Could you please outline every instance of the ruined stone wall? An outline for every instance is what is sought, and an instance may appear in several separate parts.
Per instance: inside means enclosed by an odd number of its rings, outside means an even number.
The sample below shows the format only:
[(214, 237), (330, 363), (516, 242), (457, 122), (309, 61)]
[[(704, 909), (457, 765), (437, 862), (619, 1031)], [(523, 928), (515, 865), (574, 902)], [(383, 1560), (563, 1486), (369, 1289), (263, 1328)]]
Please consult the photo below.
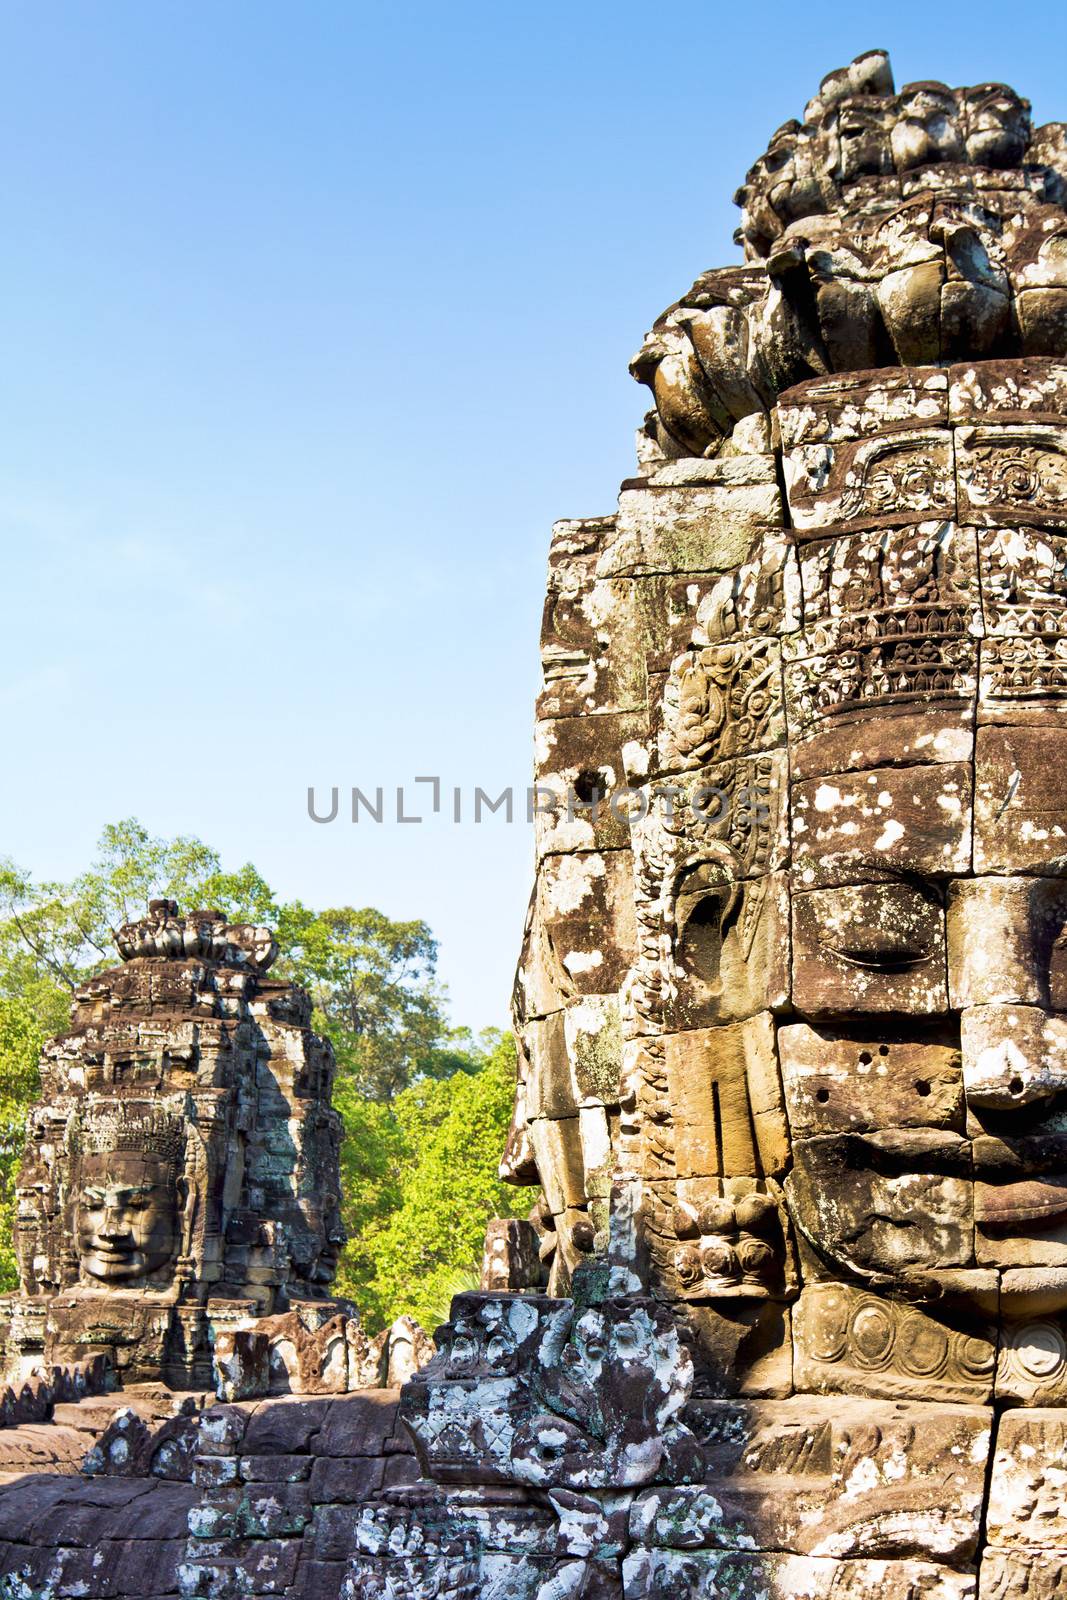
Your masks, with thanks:
[(166, 1424), (148, 1430), (135, 1459), (110, 1460), (106, 1450), (95, 1456), (93, 1476), (73, 1477), (39, 1472), (0, 1483), (0, 1594), (7, 1600), (34, 1600), (77, 1595), (86, 1600), (160, 1600), (175, 1595), (225, 1600), (232, 1596), (280, 1596), (290, 1600), (339, 1600), (354, 1548), (360, 1503), (382, 1491), (408, 1484), (418, 1475), (409, 1436), (398, 1426), (396, 1390), (366, 1390), (358, 1394), (316, 1400), (276, 1399), (219, 1406), (183, 1420), (183, 1448), (175, 1450), (175, 1428)]

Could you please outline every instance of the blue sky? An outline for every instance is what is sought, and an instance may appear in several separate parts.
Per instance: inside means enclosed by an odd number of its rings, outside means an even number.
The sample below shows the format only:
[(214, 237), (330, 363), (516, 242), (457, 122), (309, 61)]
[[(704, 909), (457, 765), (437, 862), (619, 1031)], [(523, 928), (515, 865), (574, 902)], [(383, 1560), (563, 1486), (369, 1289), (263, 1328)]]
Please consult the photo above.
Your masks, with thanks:
[(4, 578), (0, 695), (8, 760), (0, 797), (0, 850), (45, 877), (78, 871), (104, 823), (133, 813), (155, 832), (201, 834), (233, 865), (251, 857), (281, 892), (317, 904), (361, 903), (431, 922), (458, 1022), (503, 1023), (533, 865), (526, 825), (314, 826), (305, 815), (306, 786), (393, 785), (430, 772), (466, 791), (527, 783), (543, 576), (551, 520), (612, 510), (644, 403), (625, 366), (649, 322), (705, 267), (734, 261), (732, 192), (774, 128), (801, 109), (825, 72), (874, 45), (890, 47), (898, 80), (1008, 81), (1033, 100), (1036, 120), (1067, 119), (1063, 0), (1039, 0), (1018, 11), (984, 1), (884, 6), (765, 4), (397, 5), (71, 1), (0, 6), (0, 127), (4, 237), (0, 258), (0, 525)]

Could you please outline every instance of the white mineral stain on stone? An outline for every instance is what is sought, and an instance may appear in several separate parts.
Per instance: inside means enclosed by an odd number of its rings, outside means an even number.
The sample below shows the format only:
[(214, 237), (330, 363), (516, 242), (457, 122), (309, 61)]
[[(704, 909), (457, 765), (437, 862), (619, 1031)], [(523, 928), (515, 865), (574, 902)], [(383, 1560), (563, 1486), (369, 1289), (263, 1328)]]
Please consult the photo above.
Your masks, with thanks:
[(637, 741), (628, 741), (622, 748), (623, 765), (626, 771), (636, 776), (647, 776), (650, 759), (650, 754), (647, 748), (641, 743)]
[(833, 785), (822, 782), (814, 795), (814, 805), (816, 810), (825, 813), (846, 803), (839, 789)]
[(563, 965), (570, 974), (574, 976), (594, 970), (603, 964), (603, 954), (598, 950), (590, 952), (571, 951), (563, 959)]
[(879, 1468), (873, 1458), (868, 1456), (858, 1463), (843, 1485), (842, 1499), (847, 1500), (868, 1492), (879, 1486)]
[(544, 767), (557, 745), (557, 740), (551, 724), (546, 722), (538, 722), (535, 726), (534, 741), (535, 759), (536, 765), (540, 768)]
[(595, 881), (606, 876), (606, 865), (599, 855), (562, 857), (558, 873), (548, 892), (550, 908), (562, 914), (576, 910), (594, 894)]
[(875, 841), (874, 848), (880, 851), (888, 850), (902, 838), (906, 831), (902, 824), (894, 819), (888, 819), (879, 838)]

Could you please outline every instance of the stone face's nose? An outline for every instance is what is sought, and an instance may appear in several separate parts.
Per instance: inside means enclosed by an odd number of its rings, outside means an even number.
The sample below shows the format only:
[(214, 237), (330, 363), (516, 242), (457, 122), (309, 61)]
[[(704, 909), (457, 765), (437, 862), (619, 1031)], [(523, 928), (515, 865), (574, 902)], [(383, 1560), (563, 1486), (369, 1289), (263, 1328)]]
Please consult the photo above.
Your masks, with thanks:
[(977, 1107), (1003, 1111), (1035, 1105), (1067, 1090), (1067, 1018), (1051, 1015), (1034, 1006), (1005, 1004), (973, 1006), (961, 1014), (961, 1040), (964, 1087), (968, 1102)]
[(123, 1208), (109, 1204), (105, 1209), (103, 1222), (100, 1231), (100, 1237), (107, 1241), (123, 1241), (128, 1239), (130, 1235), (130, 1228)]
[(950, 1005), (956, 1009), (1012, 1004), (1067, 1012), (1067, 985), (1060, 937), (1067, 919), (1067, 879), (978, 877), (952, 883), (947, 900), (947, 938)]

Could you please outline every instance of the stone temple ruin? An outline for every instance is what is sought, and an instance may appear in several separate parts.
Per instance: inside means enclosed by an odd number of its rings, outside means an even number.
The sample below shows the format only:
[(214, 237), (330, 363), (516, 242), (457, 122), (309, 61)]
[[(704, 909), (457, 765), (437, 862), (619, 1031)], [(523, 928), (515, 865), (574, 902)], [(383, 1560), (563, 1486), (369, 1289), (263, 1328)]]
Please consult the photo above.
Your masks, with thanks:
[(121, 1381), (161, 1380), (178, 1389), (207, 1388), (212, 1383), (212, 1348), (221, 1334), (278, 1311), (281, 1291), (288, 1305), (319, 1307), (326, 1297), (341, 1243), (339, 1170), (340, 1119), (330, 1106), (333, 1052), (310, 1031), (310, 1007), (305, 994), (265, 975), (278, 951), (267, 929), (228, 925), (216, 912), (181, 917), (173, 902), (154, 902), (147, 920), (121, 928), (117, 940), (124, 965), (90, 981), (76, 998), (72, 1029), (45, 1049), (41, 1101), (32, 1113), (18, 1188), (17, 1242), (22, 1293), (1, 1308), (17, 1373), (104, 1353)]
[(707, 272), (657, 321), (632, 366), (654, 399), (615, 515), (558, 524), (552, 539), (536, 739), (537, 783), (574, 799), (538, 816), (537, 868), (514, 1000), (521, 1065), (504, 1173), (541, 1191), (530, 1221), (490, 1224), (481, 1293), (458, 1295), (432, 1354), (412, 1328), (374, 1349), (329, 1285), (338, 1243), (337, 1123), (329, 1107), (331, 1063), (298, 992), (268, 979), (270, 935), (162, 906), (118, 938), (125, 964), (80, 995), (72, 1032), (49, 1047), (19, 1191), (22, 1292), (1, 1307), (10, 1389), (0, 1405), (0, 1564), (9, 1598), (281, 1595), (298, 1600), (1061, 1600), (1067, 1593), (1067, 693), (1067, 128), (1032, 128), (1028, 104), (1005, 86), (894, 85), (885, 53), (872, 51), (826, 79), (799, 122), (784, 124), (739, 190), (744, 264)]

